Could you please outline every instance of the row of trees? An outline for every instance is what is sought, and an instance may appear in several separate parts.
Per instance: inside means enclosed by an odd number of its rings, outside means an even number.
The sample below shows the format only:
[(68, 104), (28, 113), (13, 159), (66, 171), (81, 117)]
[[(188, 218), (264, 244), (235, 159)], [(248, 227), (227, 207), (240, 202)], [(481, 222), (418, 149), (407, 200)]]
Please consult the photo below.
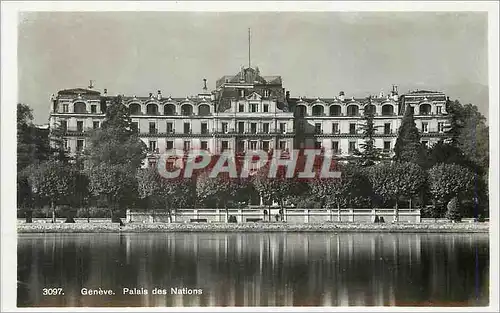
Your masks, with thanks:
[(118, 96), (106, 112), (106, 117), (100, 128), (91, 132), (85, 151), (73, 159), (69, 158), (64, 147), (63, 130), (58, 128), (51, 129), (51, 136), (45, 136), (32, 123), (31, 109), (26, 105), (18, 104), (18, 205), (30, 210), (38, 206), (50, 206), (54, 220), (57, 206), (79, 207), (106, 206), (112, 218), (127, 208), (151, 208), (171, 211), (179, 207), (201, 206), (227, 208), (241, 202), (248, 202), (250, 197), (261, 197), (266, 202), (275, 202), (282, 206), (289, 204), (311, 207), (370, 207), (393, 206), (397, 209), (402, 202), (411, 207), (425, 208), (428, 203), (433, 206), (424, 213), (437, 217), (445, 214), (446, 204), (453, 200), (453, 207), (460, 209), (461, 203), (469, 203), (476, 215), (488, 207), (487, 179), (488, 167), (488, 129), (484, 119), (475, 106), (448, 101), (447, 109), (450, 114), (450, 125), (447, 131), (447, 138), (428, 149), (420, 143), (420, 134), (415, 124), (412, 110), (406, 109), (398, 135), (394, 158), (390, 161), (374, 143), (375, 130), (373, 112), (365, 110), (363, 131), (364, 143), (354, 159), (340, 166), (341, 179), (315, 179), (311, 181), (285, 178), (284, 168), (280, 169), (276, 178), (267, 178), (268, 167), (264, 167), (251, 178), (237, 180), (221, 175), (213, 179), (206, 171), (194, 179), (163, 180), (154, 169), (140, 169), (147, 149), (132, 126), (130, 114)]

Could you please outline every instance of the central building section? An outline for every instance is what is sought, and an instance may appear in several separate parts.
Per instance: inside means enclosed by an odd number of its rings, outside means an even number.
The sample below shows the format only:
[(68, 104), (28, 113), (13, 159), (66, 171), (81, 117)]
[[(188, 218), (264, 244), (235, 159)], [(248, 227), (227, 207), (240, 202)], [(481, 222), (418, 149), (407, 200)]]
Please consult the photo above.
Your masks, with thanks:
[(288, 104), (288, 93), (283, 89), (281, 76), (262, 76), (258, 68), (247, 67), (249, 68), (241, 68), (240, 72), (234, 75), (226, 75), (217, 80), (214, 95), (214, 150), (216, 154), (229, 150), (240, 153), (252, 150), (262, 150), (269, 151), (277, 149), (286, 151), (293, 149), (294, 133), (294, 115)]

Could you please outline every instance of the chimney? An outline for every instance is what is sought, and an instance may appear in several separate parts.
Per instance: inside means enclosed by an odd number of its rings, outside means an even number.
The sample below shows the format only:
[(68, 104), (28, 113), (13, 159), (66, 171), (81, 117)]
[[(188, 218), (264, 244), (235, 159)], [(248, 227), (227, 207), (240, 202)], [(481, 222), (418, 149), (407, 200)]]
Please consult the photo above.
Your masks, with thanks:
[(104, 88), (104, 96), (107, 96), (107, 88)]
[(162, 98), (161, 90), (158, 90), (157, 95), (157, 99), (159, 100), (163, 99)]
[(290, 91), (286, 91), (286, 100), (288, 101), (290, 98)]
[(207, 91), (207, 79), (205, 78), (203, 79), (204, 85), (203, 90), (206, 91)]
[(339, 93), (339, 97), (340, 101), (344, 101), (345, 99), (345, 95), (344, 91), (340, 91)]

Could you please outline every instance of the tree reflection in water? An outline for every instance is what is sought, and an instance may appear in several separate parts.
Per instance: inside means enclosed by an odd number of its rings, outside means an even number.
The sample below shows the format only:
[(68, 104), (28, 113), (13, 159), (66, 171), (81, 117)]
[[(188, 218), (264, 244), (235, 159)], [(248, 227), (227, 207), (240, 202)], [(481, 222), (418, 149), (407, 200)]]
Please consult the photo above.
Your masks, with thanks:
[[(18, 241), (18, 306), (26, 307), (59, 306), (300, 306), (388, 305), (417, 306), (423, 305), (452, 306), (487, 305), (489, 292), (489, 243), (487, 234), (399, 234), (265, 233), (261, 234), (158, 233), (150, 234), (20, 234)], [(154, 287), (165, 288), (183, 287), (203, 290), (203, 295), (152, 295)], [(82, 287), (112, 289), (117, 293), (113, 296), (81, 296), (80, 291)], [(65, 296), (42, 296), (42, 288), (63, 287)], [(123, 287), (148, 289), (149, 295), (121, 295)]]

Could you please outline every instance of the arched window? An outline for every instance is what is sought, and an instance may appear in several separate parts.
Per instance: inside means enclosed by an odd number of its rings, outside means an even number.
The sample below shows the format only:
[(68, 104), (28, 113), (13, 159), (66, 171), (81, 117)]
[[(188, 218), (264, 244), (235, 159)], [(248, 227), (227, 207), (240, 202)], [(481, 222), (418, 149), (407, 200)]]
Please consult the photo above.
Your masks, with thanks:
[(133, 103), (129, 105), (129, 111), (130, 115), (137, 115), (141, 114), (141, 106), (137, 103)]
[(147, 110), (147, 114), (150, 115), (157, 115), (158, 113), (158, 108), (157, 104), (151, 103), (149, 105), (148, 103), (146, 110)]
[(347, 108), (347, 115), (350, 116), (358, 116), (359, 114), (359, 109), (357, 105), (349, 105)]
[(298, 105), (296, 108), (296, 110), (297, 114), (295, 114), (299, 117), (305, 117), (307, 114), (307, 110), (306, 106), (302, 105)]
[(394, 109), (393, 105), (387, 104), (382, 106), (382, 115), (387, 116), (395, 115), (394, 114)]
[(419, 114), (422, 115), (427, 115), (431, 114), (431, 106), (428, 104), (421, 104), (419, 108), (420, 112)]
[(329, 111), (330, 109), (330, 116), (341, 116), (341, 107), (338, 105), (331, 105)]
[(175, 115), (176, 111), (175, 105), (173, 104), (166, 104), (164, 107), (164, 115), (170, 116)]
[(76, 102), (74, 105), (74, 113), (86, 113), (86, 104), (83, 102)]
[(203, 116), (210, 115), (210, 107), (208, 105), (204, 104), (203, 104), (198, 107), (198, 114)]
[(191, 115), (193, 114), (193, 110), (192, 105), (188, 104), (184, 104), (183, 106), (182, 104), (181, 110), (181, 114), (187, 116)]
[(376, 109), (375, 105), (371, 104), (367, 104), (364, 108), (365, 113), (370, 114), (374, 114), (376, 113)]
[(314, 105), (312, 108), (312, 115), (315, 116), (322, 116), (324, 113), (324, 107), (321, 105)]

